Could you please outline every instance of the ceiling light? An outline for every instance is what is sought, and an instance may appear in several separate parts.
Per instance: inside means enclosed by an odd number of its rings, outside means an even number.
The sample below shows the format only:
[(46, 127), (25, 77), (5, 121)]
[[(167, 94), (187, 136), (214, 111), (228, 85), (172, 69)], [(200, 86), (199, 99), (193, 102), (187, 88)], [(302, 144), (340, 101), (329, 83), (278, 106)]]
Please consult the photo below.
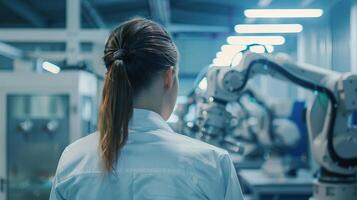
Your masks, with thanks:
[(235, 26), (235, 31), (238, 33), (297, 33), (302, 31), (303, 30), (303, 26), (300, 24), (240, 24)]
[(241, 45), (258, 44), (267, 45), (265, 44), (272, 45), (281, 45), (285, 43), (285, 38), (282, 36), (231, 36), (227, 38), (227, 43), (233, 45)]
[(56, 65), (52, 63), (46, 61), (42, 63), (42, 68), (49, 72), (56, 74), (60, 72), (61, 68)]
[(266, 48), (265, 50), (264, 46), (251, 46), (249, 50), (250, 51), (254, 53), (265, 53), (266, 52)]
[(215, 58), (212, 62), (214, 66), (230, 66), (231, 62), (231, 60), (229, 59)]
[(245, 45), (224, 45), (221, 47), (221, 51), (224, 52), (236, 52), (241, 51), (246, 49), (248, 47)]
[(248, 9), (244, 11), (245, 16), (249, 18), (307, 18), (318, 17), (322, 16), (324, 10), (320, 9)]
[(231, 55), (226, 54), (222, 54), (222, 56), (218, 57), (216, 57), (213, 61), (213, 65), (216, 66), (228, 66), (233, 65), (231, 66), (239, 65), (237, 64), (241, 61), (243, 54), (238, 52), (238, 53)]

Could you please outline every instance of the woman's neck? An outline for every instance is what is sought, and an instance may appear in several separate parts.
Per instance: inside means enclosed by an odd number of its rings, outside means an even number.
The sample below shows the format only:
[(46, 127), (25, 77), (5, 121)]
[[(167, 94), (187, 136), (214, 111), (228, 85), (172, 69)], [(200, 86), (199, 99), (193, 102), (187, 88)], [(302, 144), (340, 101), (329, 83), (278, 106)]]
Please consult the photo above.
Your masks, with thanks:
[(143, 97), (138, 97), (134, 98), (133, 106), (134, 108), (143, 109), (149, 110), (157, 113), (160, 115), (162, 115), (162, 102), (156, 98), (152, 98), (152, 97), (148, 95), (149, 96)]

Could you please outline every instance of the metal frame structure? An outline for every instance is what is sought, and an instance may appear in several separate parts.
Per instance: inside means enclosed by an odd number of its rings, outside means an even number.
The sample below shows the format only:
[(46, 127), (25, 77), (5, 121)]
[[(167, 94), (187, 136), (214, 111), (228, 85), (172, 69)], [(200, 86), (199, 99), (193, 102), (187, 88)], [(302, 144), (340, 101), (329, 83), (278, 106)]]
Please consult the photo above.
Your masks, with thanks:
[[(96, 72), (100, 74), (104, 74), (104, 67), (100, 56), (103, 52), (105, 39), (108, 37), (110, 29), (108, 30), (103, 20), (89, 0), (66, 0), (66, 25), (64, 29), (58, 28), (0, 28), (0, 41), (9, 42), (48, 43), (58, 42), (65, 43), (66, 48), (64, 52), (56, 52), (42, 51), (34, 52), (31, 54), (44, 60), (59, 61), (66, 60), (68, 65), (75, 65), (80, 61), (87, 60), (91, 62)], [(189, 32), (190, 33), (201, 33), (205, 32), (216, 33), (227, 33), (231, 30), (225, 26), (196, 25), (182, 24), (174, 24), (170, 23), (169, 1), (155, 0), (150, 0), (149, 2), (151, 15), (153, 19), (160, 22), (167, 27), (170, 32), (175, 33)], [(28, 18), (32, 24), (37, 25), (44, 24), (37, 20), (38, 16), (24, 5), (20, 4), (14, 7), (15, 3), (7, 3), (7, 6), (20, 12)], [(99, 28), (93, 29), (85, 29), (81, 28), (81, 7), (82, 7)], [(94, 44), (91, 52), (81, 52), (80, 45), (85, 42)], [(28, 12), (23, 13), (22, 10), (27, 10)]]
[[(66, 0), (66, 25), (65, 29), (38, 28), (8, 29), (0, 29), (0, 41), (13, 42), (46, 42), (44, 43), (62, 42), (66, 44), (65, 52), (42, 52), (42, 51), (33, 53), (33, 56), (41, 58), (45, 60), (58, 61), (66, 60), (68, 65), (76, 65), (79, 61), (86, 60), (90, 60), (96, 68), (96, 72), (103, 74), (104, 72), (102, 66), (101, 59), (97, 53), (103, 49), (105, 40), (110, 32), (106, 29), (81, 29), (81, 1), (83, 4), (85, 9), (89, 10), (91, 14), (97, 23), (101, 24), (102, 21), (95, 11), (95, 10), (87, 0)], [(88, 42), (93, 43), (94, 48), (92, 52), (81, 52), (80, 45), (83, 42)]]

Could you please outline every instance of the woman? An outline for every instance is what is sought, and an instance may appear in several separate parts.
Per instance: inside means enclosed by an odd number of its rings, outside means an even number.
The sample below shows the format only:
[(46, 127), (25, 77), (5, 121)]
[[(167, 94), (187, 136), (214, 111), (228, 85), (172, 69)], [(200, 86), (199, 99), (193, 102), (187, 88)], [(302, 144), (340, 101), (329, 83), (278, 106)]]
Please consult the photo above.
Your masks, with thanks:
[(122, 24), (112, 32), (105, 46), (104, 59), (107, 70), (103, 91), (103, 95), (99, 117), (99, 131), (81, 139), (68, 146), (64, 151), (59, 162), (52, 189), (50, 199), (76, 199), (80, 200), (97, 199), (166, 199), (210, 199), (214, 200), (229, 199), (243, 199), (234, 167), (227, 152), (220, 149), (173, 132), (166, 122), (173, 110), (178, 90), (178, 54), (176, 46), (167, 32), (158, 24), (144, 18), (135, 18)]

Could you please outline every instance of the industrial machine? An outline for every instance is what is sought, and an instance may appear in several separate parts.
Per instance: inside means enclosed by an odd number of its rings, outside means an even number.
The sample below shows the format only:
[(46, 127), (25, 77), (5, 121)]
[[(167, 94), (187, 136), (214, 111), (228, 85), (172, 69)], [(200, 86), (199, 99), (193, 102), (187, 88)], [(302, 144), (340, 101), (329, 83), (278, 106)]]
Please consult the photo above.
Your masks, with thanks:
[(0, 190), (0, 200), (33, 199), (48, 199), (52, 181), (60, 155), (66, 146), (75, 140), (92, 132), (96, 129), (97, 91), (97, 78), (93, 74), (83, 71), (72, 70), (68, 71), (63, 71), (57, 74), (28, 72), (4, 72), (0, 73)]
[[(295, 123), (288, 118), (290, 111), (291, 103), (289, 108), (279, 102), (267, 103), (268, 97), (264, 97), (260, 95), (255, 87), (251, 84), (239, 95), (235, 101), (231, 101), (223, 105), (225, 111), (216, 116), (206, 112), (207, 111), (212, 112), (212, 109), (206, 109), (206, 107), (211, 105), (207, 96), (207, 82), (206, 73), (208, 68), (204, 68), (200, 73), (195, 81), (194, 88), (187, 96), (179, 98), (175, 108), (174, 114), (176, 119), (172, 126), (175, 131), (204, 141), (226, 149), (234, 153), (235, 152), (242, 154), (245, 159), (252, 160), (262, 160), (266, 153), (284, 154), (294, 147), (300, 138), (300, 133)], [(281, 110), (287, 108), (289, 111), (283, 117)], [(215, 123), (215, 126), (206, 126), (211, 123)], [(285, 134), (288, 130), (289, 134)]]
[(212, 105), (210, 99), (207, 95), (207, 81), (206, 74), (208, 67), (202, 71), (198, 77), (193, 91), (183, 99), (180, 97), (174, 113), (177, 117), (176, 123), (172, 125), (175, 131), (226, 149), (230, 152), (237, 170), (244, 169), (256, 169), (261, 168), (262, 164), (268, 160), (266, 167), (267, 173), (283, 175), (293, 167), (297, 166), (295, 162), (287, 167), (280, 163), (280, 166), (269, 167), (272, 160), (282, 163), (287, 156), (288, 152), (296, 146), (300, 139), (300, 133), (295, 123), (287, 118), (289, 116), (283, 116), (275, 110), (280, 106), (269, 105), (259, 93), (257, 89), (251, 84), (233, 101), (218, 105)]
[(272, 103), (268, 103), (257, 91), (253, 86), (249, 85), (240, 95), (236, 104), (229, 103), (226, 109), (234, 118), (235, 124), (234, 128), (231, 132), (231, 137), (239, 141), (241, 141), (244, 147), (244, 156), (246, 160), (248, 159), (252, 160), (265, 159), (262, 168), (266, 173), (272, 176), (281, 176), (290, 175), (297, 167), (301, 167), (302, 165), (292, 161), (290, 151), (296, 147), (301, 139), (301, 134), (296, 123), (288, 118), (291, 113), (291, 108), (289, 111), (289, 115), (284, 115), (277, 111), (277, 109), (286, 109), (286, 106), (276, 102)]
[(217, 67), (213, 66), (207, 69), (207, 89), (205, 92), (205, 106), (200, 107), (200, 113), (207, 135), (214, 135), (226, 127), (225, 117), (227, 114), (226, 105), (237, 100), (243, 92), (249, 80), (253, 77), (259, 74), (264, 74), (276, 78), (288, 81), (307, 89), (311, 90), (315, 93), (314, 101), (309, 105), (306, 118), (308, 127), (309, 139), (312, 154), (317, 162), (321, 167), (317, 178), (314, 184), (313, 194), (313, 198), (317, 200), (344, 200), (357, 199), (357, 130), (353, 120), (357, 106), (357, 74), (347, 73), (340, 73), (330, 70), (306, 64), (294, 62), (290, 57), (284, 54), (278, 54), (274, 55), (246, 52), (237, 66)]

